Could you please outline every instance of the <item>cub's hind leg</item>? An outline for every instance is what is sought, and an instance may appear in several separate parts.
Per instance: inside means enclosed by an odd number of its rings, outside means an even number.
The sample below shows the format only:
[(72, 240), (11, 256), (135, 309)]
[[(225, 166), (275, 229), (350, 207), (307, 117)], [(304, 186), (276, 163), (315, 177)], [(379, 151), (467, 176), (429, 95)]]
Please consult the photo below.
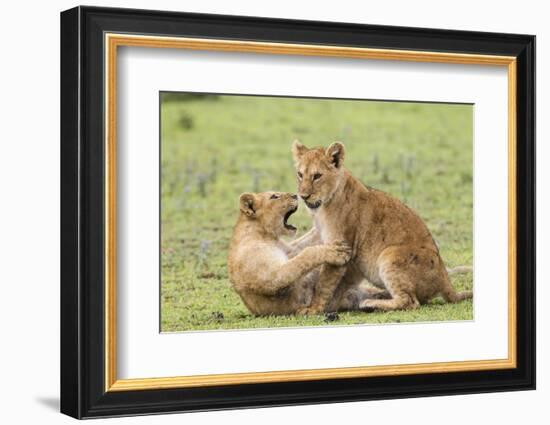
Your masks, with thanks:
[(361, 291), (364, 297), (364, 298), (377, 299), (391, 299), (392, 297), (390, 293), (385, 289), (381, 289), (373, 286), (371, 287), (367, 287), (361, 288)]
[(414, 309), (418, 308), (420, 304), (417, 294), (417, 287), (419, 280), (428, 278), (429, 280), (431, 276), (426, 276), (425, 258), (423, 258), (423, 254), (407, 247), (390, 247), (383, 251), (378, 260), (378, 274), (384, 285), (392, 298), (386, 299), (365, 299), (360, 304), (360, 309), (366, 311), (371, 311), (378, 310), (385, 311)]
[[(369, 312), (377, 310), (382, 311), (405, 310), (418, 308), (420, 304), (417, 298), (409, 292), (400, 290), (395, 290), (392, 295), (392, 298), (388, 299), (364, 299), (360, 304), (359, 310)], [(395, 279), (389, 284), (396, 284)]]

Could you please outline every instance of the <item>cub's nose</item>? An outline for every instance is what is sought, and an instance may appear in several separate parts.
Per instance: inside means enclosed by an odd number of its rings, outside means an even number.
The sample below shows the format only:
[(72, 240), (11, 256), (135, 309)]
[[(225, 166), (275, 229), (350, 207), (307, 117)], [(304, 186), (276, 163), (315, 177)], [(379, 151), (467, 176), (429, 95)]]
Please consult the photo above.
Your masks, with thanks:
[(291, 198), (295, 200), (299, 199), (297, 198), (299, 197), (295, 194), (291, 195)]
[(307, 195), (300, 195), (300, 196), (304, 201), (310, 198), (311, 195), (309, 194)]

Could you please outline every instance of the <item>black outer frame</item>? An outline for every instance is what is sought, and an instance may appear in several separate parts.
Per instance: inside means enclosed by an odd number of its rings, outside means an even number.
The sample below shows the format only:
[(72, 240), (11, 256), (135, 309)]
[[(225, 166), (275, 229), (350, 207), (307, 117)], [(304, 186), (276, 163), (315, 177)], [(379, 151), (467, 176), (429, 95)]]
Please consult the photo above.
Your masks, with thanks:
[[(61, 13), (61, 412), (77, 418), (82, 418), (284, 405), (306, 404), (535, 389), (535, 36), (382, 26), (124, 9), (77, 7)], [(517, 369), (504, 370), (276, 383), (252, 384), (198, 388), (113, 392), (104, 392), (104, 145), (104, 50), (103, 35), (109, 32), (344, 46), (517, 56)]]

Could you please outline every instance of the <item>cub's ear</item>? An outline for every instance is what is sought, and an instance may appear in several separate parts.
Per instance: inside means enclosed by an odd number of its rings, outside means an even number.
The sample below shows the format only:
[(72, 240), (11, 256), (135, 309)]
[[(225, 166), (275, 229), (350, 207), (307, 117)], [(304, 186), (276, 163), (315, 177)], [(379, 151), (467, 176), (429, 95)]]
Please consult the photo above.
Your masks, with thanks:
[(250, 193), (244, 193), (240, 195), (239, 201), (240, 205), (240, 210), (247, 216), (252, 218), (256, 216), (256, 208), (255, 204), (256, 200), (254, 194)]
[(292, 145), (292, 151), (294, 162), (297, 163), (300, 159), (303, 154), (308, 151), (308, 148), (302, 144), (297, 140), (295, 140)]
[(341, 167), (343, 163), (345, 155), (345, 148), (343, 143), (339, 142), (334, 142), (327, 148), (325, 153), (329, 159), (332, 164), (337, 168)]

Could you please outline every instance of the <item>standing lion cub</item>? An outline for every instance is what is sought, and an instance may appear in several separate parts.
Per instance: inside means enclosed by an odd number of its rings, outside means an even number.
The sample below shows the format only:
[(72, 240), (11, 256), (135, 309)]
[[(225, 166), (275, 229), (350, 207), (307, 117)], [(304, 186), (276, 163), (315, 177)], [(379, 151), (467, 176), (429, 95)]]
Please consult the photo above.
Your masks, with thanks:
[(250, 311), (256, 315), (283, 315), (292, 314), (308, 305), (312, 299), (314, 287), (318, 279), (318, 273), (315, 269), (324, 264), (335, 266), (342, 266), (349, 260), (350, 250), (348, 246), (340, 244), (309, 246), (304, 247), (304, 238), (299, 239), (293, 243), (287, 244), (280, 238), (284, 235), (294, 235), (296, 228), (288, 223), (288, 219), (298, 208), (297, 196), (287, 193), (265, 192), (263, 193), (245, 193), (240, 196), (240, 214), (231, 239), (228, 262), (229, 276), (234, 288)]
[(299, 311), (304, 314), (316, 314), (333, 309), (348, 287), (365, 278), (377, 287), (387, 290), (389, 299), (364, 299), (360, 305), (363, 310), (391, 310), (416, 308), (440, 293), (447, 302), (455, 302), (472, 297), (471, 291), (456, 292), (449, 279), (448, 274), (438, 249), (427, 227), (417, 214), (397, 199), (384, 192), (367, 187), (352, 176), (344, 167), (345, 149), (343, 143), (335, 142), (327, 148), (308, 148), (296, 141), (292, 147), (298, 183), (298, 193), (314, 216), (314, 227), (307, 236), (311, 238), (320, 238), (323, 243), (329, 244), (339, 241), (346, 241), (352, 248), (351, 261), (344, 266), (328, 264), (323, 265), (311, 305)]

